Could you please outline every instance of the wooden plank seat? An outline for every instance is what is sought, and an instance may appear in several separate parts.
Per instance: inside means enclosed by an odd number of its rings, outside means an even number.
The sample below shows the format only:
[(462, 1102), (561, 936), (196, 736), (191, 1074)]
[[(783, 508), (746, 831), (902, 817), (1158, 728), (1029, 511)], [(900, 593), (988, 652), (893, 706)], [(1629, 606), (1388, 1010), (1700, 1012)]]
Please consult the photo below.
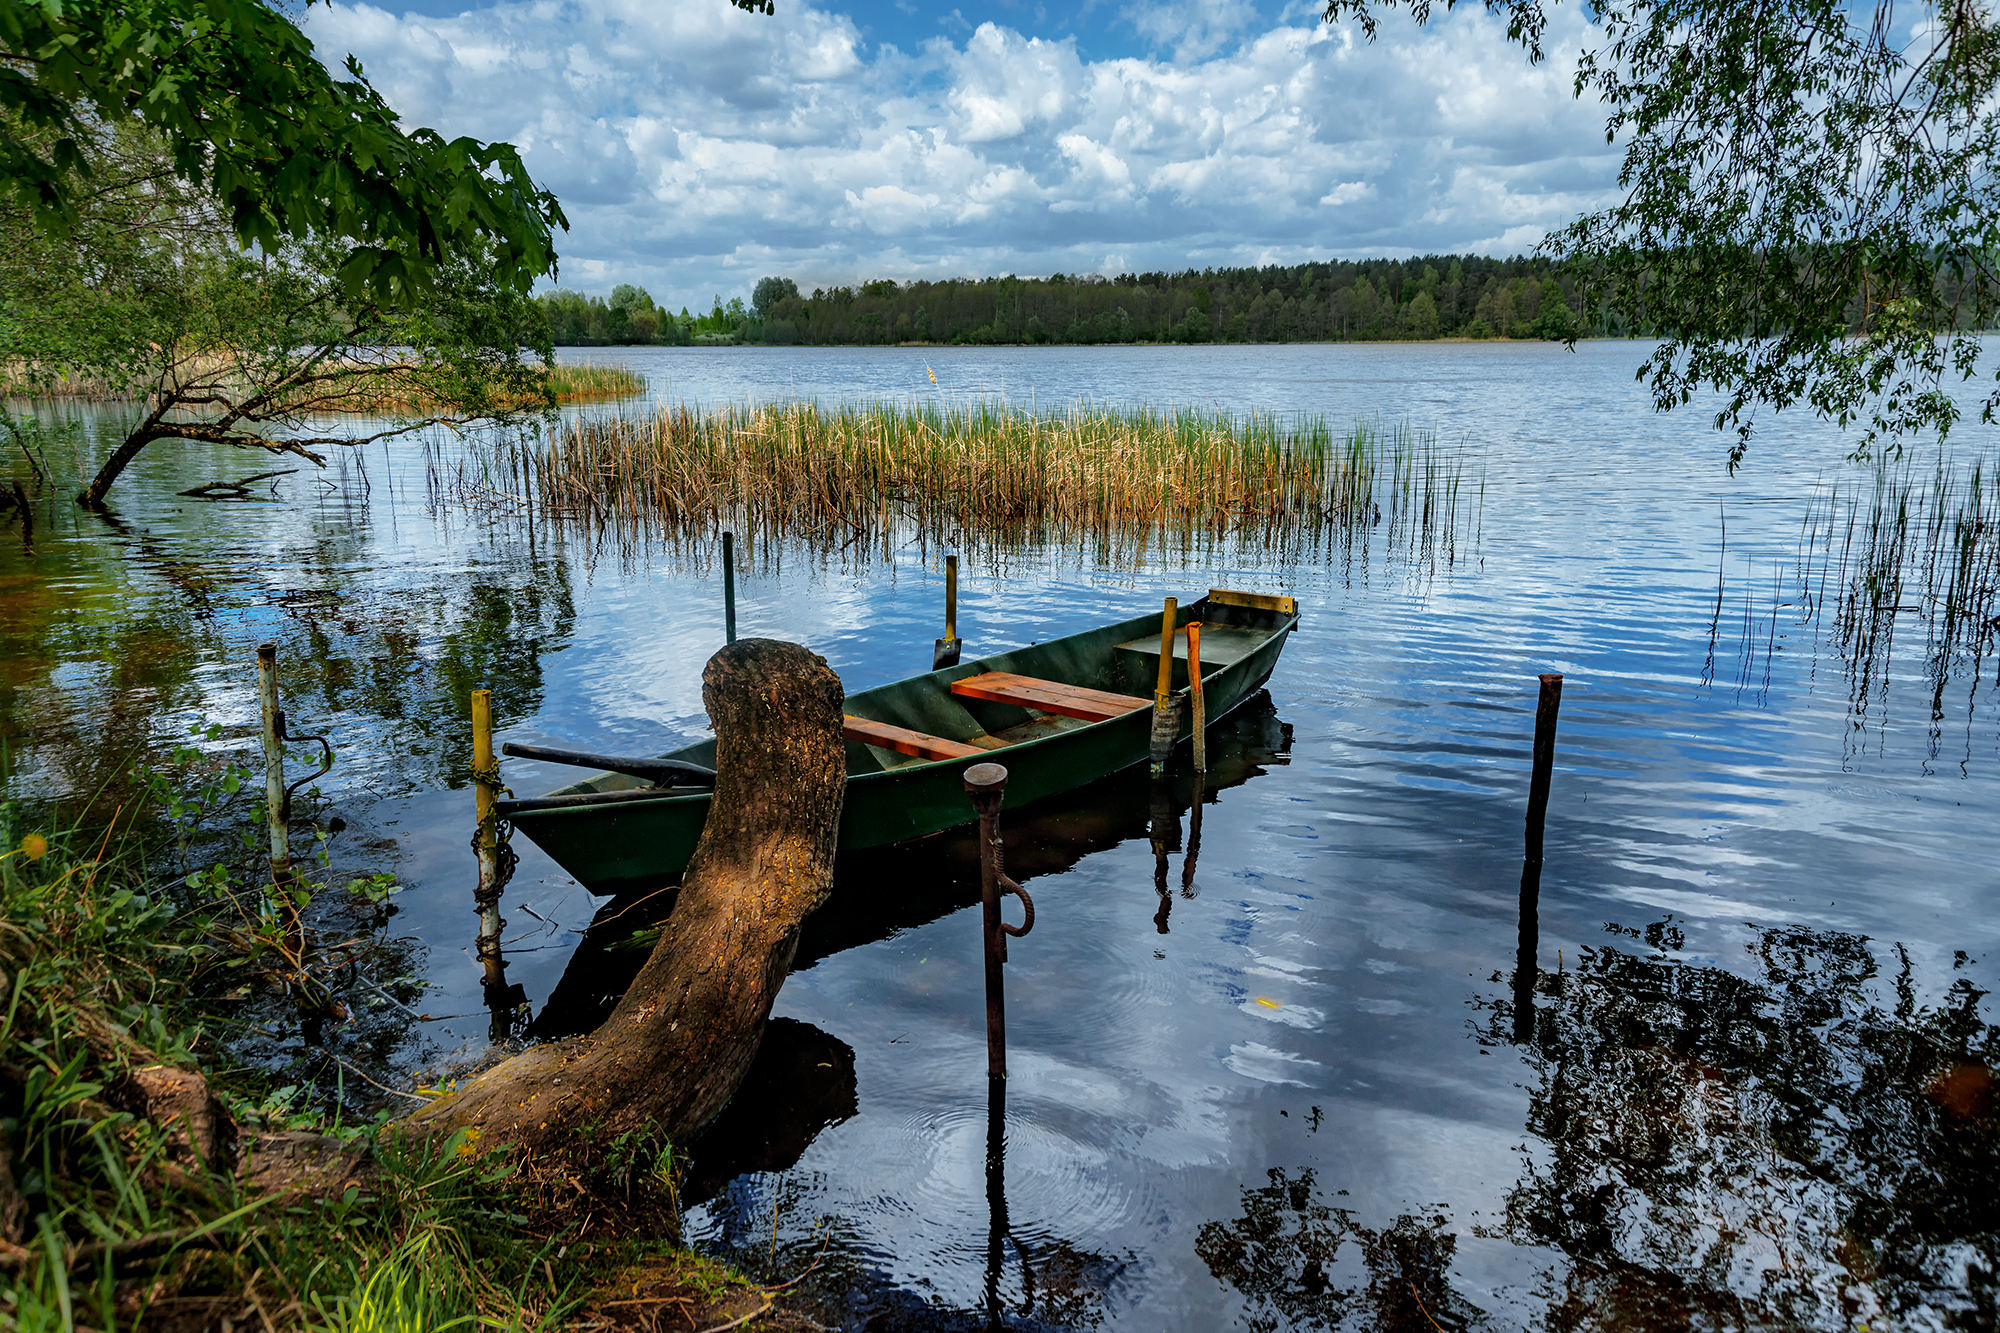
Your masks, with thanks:
[(1092, 722), (1110, 719), (1151, 705), (1148, 699), (1003, 672), (986, 672), (953, 682), (950, 687), (953, 694), (969, 698), (1011, 704), (1031, 709)]
[(843, 732), (846, 739), (922, 759), (935, 760), (964, 758), (988, 753), (990, 747), (947, 739), (890, 724), (844, 714)]

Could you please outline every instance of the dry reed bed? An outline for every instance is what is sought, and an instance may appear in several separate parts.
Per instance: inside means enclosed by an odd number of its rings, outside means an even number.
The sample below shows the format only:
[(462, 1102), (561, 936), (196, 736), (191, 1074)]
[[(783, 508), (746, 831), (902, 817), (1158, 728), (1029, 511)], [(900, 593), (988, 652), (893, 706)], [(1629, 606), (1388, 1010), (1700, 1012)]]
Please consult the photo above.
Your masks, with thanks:
[(1455, 543), (1464, 513), (1463, 461), (1408, 431), (1361, 427), (1337, 436), (1321, 421), (1183, 411), (1075, 409), (1042, 415), (987, 403), (964, 406), (872, 405), (834, 408), (798, 403), (701, 412), (678, 406), (643, 417), (618, 416), (572, 422), (545, 444), (497, 463), (506, 476), (482, 479), (490, 495), (516, 495), (542, 516), (621, 536), (701, 537), (730, 524), (768, 537), (848, 540), (912, 522), (921, 535), (1000, 543), (1236, 539), (1267, 546), (1322, 541), (1330, 531), (1356, 532), (1383, 521), (1424, 539)]

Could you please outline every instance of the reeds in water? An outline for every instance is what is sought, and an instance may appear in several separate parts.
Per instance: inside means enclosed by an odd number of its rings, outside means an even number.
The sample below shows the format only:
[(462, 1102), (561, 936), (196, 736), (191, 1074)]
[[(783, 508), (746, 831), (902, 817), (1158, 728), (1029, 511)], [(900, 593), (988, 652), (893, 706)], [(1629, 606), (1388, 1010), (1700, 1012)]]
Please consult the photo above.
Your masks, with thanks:
[(894, 527), (969, 547), (1090, 546), (1106, 559), (1129, 558), (1154, 547), (1191, 551), (1229, 544), (1300, 556), (1384, 524), (1397, 539), (1450, 564), (1475, 517), (1463, 458), (1406, 429), (1362, 425), (1338, 435), (1321, 420), (1183, 410), (1073, 408), (1061, 413), (1035, 413), (999, 404), (822, 406), (796, 403), (702, 412), (683, 407), (567, 423), (551, 440), (505, 444), (507, 456), (488, 460), (473, 489), (527, 506), (539, 517), (627, 540), (701, 538), (730, 525), (774, 539), (846, 546)]
[(1908, 458), (1879, 460), (1864, 483), (1844, 491), (1838, 484), (1820, 489), (1802, 522), (1796, 570), (1802, 616), (1828, 632), (1849, 672), (1853, 703), (1864, 711), (1871, 693), (1885, 686), (1898, 628), (1913, 617), (1924, 626), (1926, 673), (1937, 695), (1963, 666), (1975, 677), (1994, 646), (2000, 590), (2000, 489), (1985, 458), (1963, 465), (1939, 456), (1926, 469)]

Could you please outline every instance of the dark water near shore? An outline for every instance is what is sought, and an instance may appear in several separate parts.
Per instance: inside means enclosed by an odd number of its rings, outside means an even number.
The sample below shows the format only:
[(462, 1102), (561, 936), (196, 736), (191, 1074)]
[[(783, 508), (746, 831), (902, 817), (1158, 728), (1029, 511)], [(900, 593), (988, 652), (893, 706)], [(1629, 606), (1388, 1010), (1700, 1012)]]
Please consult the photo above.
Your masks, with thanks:
[[(964, 837), (853, 859), (804, 940), (761, 1074), (695, 1155), (693, 1236), (757, 1268), (790, 1277), (823, 1250), (811, 1289), (853, 1327), (1062, 1326), (1121, 1328), (1994, 1327), (2000, 1039), (1987, 993), (2000, 973), (2000, 726), (1988, 664), (1928, 661), (1914, 614), (1884, 673), (1861, 685), (1793, 603), (1799, 526), (1816, 479), (1853, 479), (1839, 435), (1803, 421), (1771, 429), (1733, 479), (1699, 409), (1658, 418), (1631, 379), (1631, 344), (1171, 349), (634, 350), (659, 396), (700, 401), (998, 393), (1047, 406), (1083, 398), (1404, 420), (1464, 453), (1486, 487), (1477, 545), (1456, 567), (1413, 569), (1393, 559), (1264, 569), (1251, 557), (1104, 568), (1071, 551), (1029, 551), (962, 574), (961, 630), (975, 654), (1071, 632), (1216, 585), (1294, 591), (1305, 619), (1265, 693), (1223, 724), (1204, 791), (1124, 776), (1008, 820), (1013, 869), (1036, 896), (1038, 928), (1011, 948), (1002, 1220), (990, 1189), (975, 869)], [(61, 506), (42, 514), (32, 556), (0, 528), (0, 723), (33, 744), (10, 759), (13, 792), (48, 795), (86, 783), (91, 761), (182, 735), (195, 720), (252, 721), (251, 646), (279, 642), (293, 714), (341, 748), (328, 799), (352, 826), (341, 855), (395, 867), (407, 885), (391, 929), (418, 942), (428, 1021), (358, 994), (349, 1057), (371, 1071), (445, 1070), (486, 1045), (472, 945), (463, 691), (490, 683), (507, 739), (638, 754), (701, 732), (700, 666), (722, 640), (717, 574), (667, 553), (628, 559), (441, 503), (423, 457), (403, 446), (283, 479), (261, 502), (202, 505), (173, 492), (258, 462), (191, 449), (144, 458), (123, 486), (121, 533)], [(763, 551), (738, 577), (741, 631), (805, 642), (856, 690), (926, 669), (941, 607), (940, 571), (914, 548), (881, 554)], [(597, 905), (527, 846), (508, 899), (511, 975), (545, 1023), (588, 1012), (618, 960), (577, 944)], [(1527, 756), (1538, 671), (1567, 675), (1529, 990), (1515, 990)], [(561, 769), (508, 761), (523, 794), (570, 780)], [(1969, 427), (1956, 453), (1976, 454), (1992, 435)]]

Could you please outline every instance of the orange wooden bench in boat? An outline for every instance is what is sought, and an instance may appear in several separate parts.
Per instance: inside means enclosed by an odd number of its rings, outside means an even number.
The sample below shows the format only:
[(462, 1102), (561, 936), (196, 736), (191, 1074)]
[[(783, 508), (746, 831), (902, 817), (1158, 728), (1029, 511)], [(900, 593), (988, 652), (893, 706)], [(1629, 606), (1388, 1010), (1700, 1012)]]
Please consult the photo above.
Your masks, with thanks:
[(843, 721), (844, 738), (914, 757), (933, 760), (964, 758), (989, 753), (988, 747), (943, 738), (897, 726), (845, 714)]
[(950, 687), (952, 694), (980, 700), (1005, 703), (1091, 722), (1107, 720), (1151, 705), (1148, 699), (1002, 672), (986, 672), (953, 682)]

